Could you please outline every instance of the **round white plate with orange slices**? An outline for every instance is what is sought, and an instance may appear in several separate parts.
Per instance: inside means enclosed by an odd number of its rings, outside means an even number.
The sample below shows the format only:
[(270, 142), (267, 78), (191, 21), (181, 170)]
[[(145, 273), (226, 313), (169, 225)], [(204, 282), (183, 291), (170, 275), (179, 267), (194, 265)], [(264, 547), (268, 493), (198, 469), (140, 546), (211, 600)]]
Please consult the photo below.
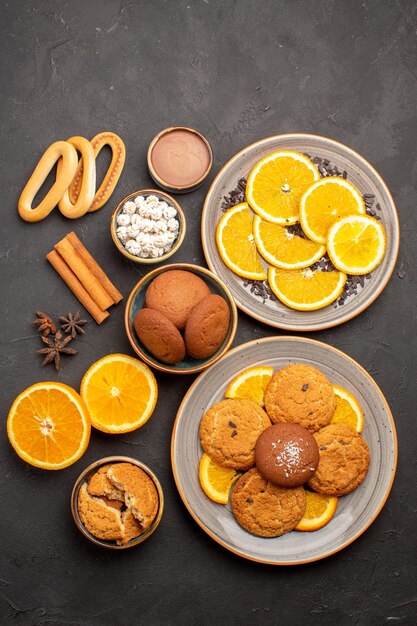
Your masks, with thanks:
[[(204, 204), (201, 225), (202, 243), (207, 264), (229, 287), (238, 307), (253, 318), (278, 328), (306, 332), (333, 327), (354, 317), (371, 305), (384, 289), (394, 269), (399, 249), (399, 224), (394, 201), (383, 179), (368, 162), (351, 148), (328, 138), (306, 134), (288, 134), (270, 137), (252, 144), (234, 156), (220, 171), (211, 185)], [(245, 197), (240, 196), (238, 204), (225, 210), (224, 201), (242, 178), (247, 179)], [(325, 253), (337, 267), (324, 273), (321, 260)], [(346, 221), (336, 228), (332, 202), (338, 204), (338, 221)], [(349, 244), (350, 234), (358, 242), (355, 251)], [(306, 237), (299, 237), (300, 228)], [(354, 286), (349, 278), (354, 274)], [(332, 239), (327, 241), (330, 230)]]
[[(323, 343), (306, 338), (282, 336), (259, 339), (243, 344), (231, 350), (219, 361), (196, 379), (186, 394), (178, 411), (173, 430), (171, 445), (171, 459), (174, 477), (180, 495), (191, 516), (208, 535), (225, 548), (247, 559), (275, 565), (293, 565), (319, 560), (343, 549), (360, 536), (376, 518), (382, 509), (392, 487), (397, 463), (397, 441), (394, 421), (389, 407), (382, 393), (373, 379), (359, 364), (342, 352)], [(200, 444), (199, 429), (202, 416), (213, 404), (227, 397), (247, 397), (262, 405), (262, 391), (273, 372), (291, 363), (305, 363), (320, 369), (331, 382), (338, 399), (336, 410), (332, 420), (348, 424), (362, 434), (369, 447), (371, 458), (368, 473), (363, 483), (349, 494), (339, 498), (313, 497), (307, 504), (307, 511), (298, 530), (275, 538), (263, 538), (250, 534), (238, 525), (230, 509), (230, 492), (239, 474), (235, 470), (217, 467), (203, 451)]]

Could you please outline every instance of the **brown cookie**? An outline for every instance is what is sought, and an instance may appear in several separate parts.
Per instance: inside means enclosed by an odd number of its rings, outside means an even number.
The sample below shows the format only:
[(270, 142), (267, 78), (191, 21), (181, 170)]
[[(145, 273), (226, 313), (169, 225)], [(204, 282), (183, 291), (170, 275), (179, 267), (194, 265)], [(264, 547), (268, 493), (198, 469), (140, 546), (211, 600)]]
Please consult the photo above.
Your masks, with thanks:
[(266, 480), (283, 487), (295, 487), (306, 483), (314, 474), (319, 462), (319, 453), (318, 446), (312, 434), (299, 424), (293, 423), (279, 423), (271, 426), (262, 432), (257, 441), (255, 449), (255, 460), (258, 470)]
[(117, 463), (110, 466), (107, 474), (108, 478), (119, 490), (123, 491), (124, 495), (125, 504), (139, 523), (140, 523), (142, 530), (146, 530), (151, 524), (157, 515), (159, 504), (159, 499), (157, 490), (153, 481), (142, 469), (129, 463)]
[(277, 371), (272, 378), (266, 389), (265, 396), (265, 408), (270, 418), (273, 423), (286, 422), (292, 422), (299, 423), (311, 432), (315, 432), (329, 423), (336, 408), (336, 398), (330, 382), (322, 372), (311, 366), (303, 364), (291, 364)]
[(117, 544), (121, 545), (127, 543), (133, 539), (139, 536), (143, 531), (142, 526), (134, 516), (131, 510), (127, 509), (127, 510), (121, 513), (121, 517), (123, 526), (123, 536), (121, 540), (117, 540)]
[(218, 295), (214, 294), (209, 294), (203, 298), (194, 306), (189, 315), (185, 328), (185, 342), (187, 353), (194, 358), (199, 359), (204, 359), (213, 355), (223, 342), (228, 332), (230, 320), (230, 312), (229, 307), (225, 299)]
[(147, 289), (146, 296), (146, 307), (157, 310), (167, 318), (179, 329), (185, 328), (186, 322), (189, 314), (194, 306), (204, 297), (211, 292), (204, 281), (192, 272), (181, 270), (170, 270), (164, 272), (156, 277), (150, 284)]
[(368, 446), (362, 436), (349, 426), (342, 424), (331, 424), (313, 435), (319, 447), (319, 465), (313, 477), (309, 480), (308, 485), (315, 491), (322, 494), (332, 496), (342, 496), (352, 491), (362, 483), (366, 476), (370, 460), (370, 454)]
[(255, 467), (240, 477), (235, 486), (231, 500), (231, 509), (238, 523), (246, 530), (255, 535), (263, 537), (276, 537), (284, 534), (294, 529), (302, 518), (306, 507), (306, 495), (303, 487), (291, 488), (283, 488), (266, 481)]
[(153, 309), (145, 308), (137, 312), (134, 319), (134, 326), (137, 336), (150, 353), (159, 360), (168, 364), (174, 364), (183, 360), (186, 354), (184, 341), (180, 333), (171, 321), (158, 311)]
[(200, 426), (200, 440), (203, 449), (213, 460), (221, 465), (237, 469), (249, 469), (255, 464), (255, 445), (260, 433), (270, 425), (270, 420), (262, 408), (254, 402), (248, 399), (226, 399), (212, 406), (203, 416)]
[(87, 531), (97, 538), (103, 540), (109, 541), (114, 540), (118, 541), (122, 540), (124, 533), (120, 511), (107, 505), (101, 498), (90, 495), (87, 489), (87, 485), (85, 482), (80, 489), (78, 497), (78, 510), (80, 518)]

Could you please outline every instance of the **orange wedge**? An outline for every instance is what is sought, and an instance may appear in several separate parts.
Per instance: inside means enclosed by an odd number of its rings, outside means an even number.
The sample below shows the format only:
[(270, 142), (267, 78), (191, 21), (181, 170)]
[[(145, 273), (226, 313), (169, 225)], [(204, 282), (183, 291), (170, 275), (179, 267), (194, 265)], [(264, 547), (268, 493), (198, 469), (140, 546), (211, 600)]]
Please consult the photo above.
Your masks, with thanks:
[(223, 261), (228, 268), (241, 277), (253, 280), (266, 280), (266, 274), (259, 257), (253, 235), (252, 228), (253, 216), (247, 204), (248, 203), (241, 203), (230, 209), (223, 215), (218, 224), (216, 232), (216, 241), (219, 252)]
[(298, 531), (316, 531), (323, 527), (331, 521), (335, 513), (338, 501), (338, 498), (334, 496), (327, 496), (306, 490), (306, 510), (303, 517), (295, 529)]
[(156, 380), (149, 367), (139, 360), (123, 354), (111, 354), (99, 360), (91, 366), (82, 379), (80, 392), (89, 410), (92, 425), (103, 432), (116, 434), (130, 432), (144, 425), (151, 416), (157, 400), (158, 392)]
[(36, 467), (49, 470), (56, 470), (65, 468), (76, 462), (84, 453), (89, 443), (91, 427), (87, 409), (84, 402), (77, 392), (68, 386), (57, 382), (42, 382), (33, 385), (24, 391), (15, 399), (9, 413), (7, 423), (7, 435), (12, 446), (18, 455), (26, 462)]
[(254, 366), (243, 371), (234, 378), (229, 385), (225, 393), (225, 398), (244, 398), (252, 400), (262, 407), (264, 406), (264, 396), (266, 387), (270, 381), (274, 371), (274, 367), (264, 366)]
[(337, 385), (333, 385), (333, 390), (336, 396), (337, 403), (336, 408), (330, 423), (341, 423), (350, 426), (358, 432), (362, 432), (364, 425), (364, 416), (362, 408), (356, 398), (349, 392), (345, 389)]
[(262, 257), (272, 265), (284, 269), (298, 269), (308, 267), (316, 262), (325, 254), (326, 250), (325, 246), (291, 233), (284, 227), (261, 219), (259, 216), (255, 216), (253, 223), (253, 233), (257, 248)]
[(362, 275), (371, 272), (381, 263), (386, 251), (386, 240), (385, 229), (379, 221), (366, 215), (357, 215), (343, 218), (332, 225), (328, 232), (327, 238), (328, 254), (334, 266), (341, 271), (354, 275)]
[(321, 309), (335, 301), (343, 291), (346, 280), (346, 274), (336, 271), (324, 272), (308, 268), (300, 270), (285, 270), (271, 267), (268, 271), (268, 281), (271, 289), (278, 299), (289, 307), (301, 311), (309, 311)]
[(302, 195), (313, 183), (319, 179), (320, 175), (316, 167), (309, 158), (302, 154), (287, 150), (283, 150), (272, 153), (258, 162), (249, 174), (246, 189), (246, 198), (252, 209), (261, 217), (276, 224), (287, 225), (296, 223), (299, 218), (299, 203)]
[(200, 460), (199, 469), (199, 479), (201, 487), (207, 496), (213, 501), (220, 504), (227, 504), (231, 487), (236, 481), (240, 477), (241, 473), (233, 469), (221, 466), (215, 463), (205, 452)]
[(328, 231), (335, 222), (344, 217), (351, 215), (365, 214), (365, 204), (361, 194), (353, 184), (344, 179), (337, 177), (326, 177), (313, 184), (303, 195), (300, 202), (300, 220), (304, 233), (312, 240), (318, 243), (325, 244)]

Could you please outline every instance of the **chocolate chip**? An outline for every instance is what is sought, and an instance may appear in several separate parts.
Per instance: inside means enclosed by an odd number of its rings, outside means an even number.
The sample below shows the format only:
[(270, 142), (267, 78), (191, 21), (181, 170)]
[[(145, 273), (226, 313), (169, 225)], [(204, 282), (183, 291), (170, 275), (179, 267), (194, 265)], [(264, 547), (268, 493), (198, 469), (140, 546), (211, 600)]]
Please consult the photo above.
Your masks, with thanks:
[(246, 499), (246, 502), (251, 503), (253, 503), (253, 498), (249, 497)]
[(346, 445), (346, 444), (343, 440), (339, 440), (338, 443), (342, 445)]
[(318, 449), (322, 451), (327, 450), (327, 446), (322, 445), (323, 446), (318, 447), (320, 448)]
[(303, 384), (302, 388), (301, 388), (303, 392), (307, 391), (309, 387), (310, 386), (306, 383), (304, 384)]
[(231, 437), (234, 437), (238, 434), (236, 429), (234, 429), (231, 434)]
[(235, 428), (236, 428), (236, 424), (232, 421), (229, 421), (228, 423), (230, 427)]

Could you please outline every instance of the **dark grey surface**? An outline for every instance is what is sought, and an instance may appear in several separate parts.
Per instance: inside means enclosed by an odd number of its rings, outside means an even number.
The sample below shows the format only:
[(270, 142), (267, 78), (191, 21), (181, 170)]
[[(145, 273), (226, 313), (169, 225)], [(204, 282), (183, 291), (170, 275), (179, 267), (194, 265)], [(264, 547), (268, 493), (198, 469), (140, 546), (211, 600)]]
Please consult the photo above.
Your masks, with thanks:
[[(1, 2), (1, 51), (2, 55), (1, 246), (0, 250), (2, 321), (0, 479), (1, 515), (0, 623), (20, 625), (240, 624), (415, 624), (416, 607), (416, 419), (415, 415), (416, 325), (415, 225), (416, 189), (416, 4), (412, 1), (290, 1), (238, 2), (210, 0), (121, 2), (107, 0)], [(40, 366), (40, 341), (30, 324), (35, 309), (46, 309), (56, 316), (79, 307), (75, 299), (45, 260), (45, 255), (68, 230), (74, 229), (126, 296), (144, 271), (125, 261), (113, 246), (108, 229), (112, 207), (124, 194), (151, 184), (146, 167), (146, 148), (156, 132), (174, 123), (194, 126), (210, 138), (216, 155), (212, 176), (236, 151), (265, 136), (286, 132), (313, 132), (337, 139), (356, 149), (378, 169), (394, 195), (403, 231), (398, 265), (386, 290), (366, 313), (340, 327), (311, 335), (345, 351), (369, 371), (388, 398), (396, 421), (399, 440), (399, 464), (393, 491), (383, 511), (366, 533), (347, 549), (319, 563), (293, 568), (274, 568), (249, 562), (232, 555), (209, 539), (188, 515), (175, 488), (170, 468), (170, 433), (178, 404), (193, 379), (157, 375), (161, 395), (152, 420), (135, 433), (113, 438), (94, 432), (86, 455), (74, 466), (57, 473), (37, 470), (21, 462), (9, 446), (4, 428), (9, 407), (19, 391), (40, 380), (59, 380), (78, 388), (82, 375), (91, 362), (113, 351), (132, 354), (123, 329), (123, 304), (113, 310), (102, 328), (91, 322), (84, 338), (78, 341), (79, 356), (66, 360), (60, 373)], [(70, 516), (69, 499), (74, 479), (89, 462), (109, 454), (130, 454), (149, 464), (162, 480), (167, 505), (161, 527), (147, 543), (131, 551), (112, 553), (92, 546), (79, 534)], [(38, 225), (22, 222), (15, 211), (19, 194), (44, 149), (55, 140), (79, 134), (91, 137), (101, 130), (114, 130), (126, 141), (127, 163), (115, 194), (105, 208), (72, 223), (56, 211)], [(204, 263), (199, 235), (199, 221), (207, 184), (199, 191), (180, 198), (188, 219), (188, 239), (173, 260)], [(235, 343), (279, 333), (241, 314)]]

